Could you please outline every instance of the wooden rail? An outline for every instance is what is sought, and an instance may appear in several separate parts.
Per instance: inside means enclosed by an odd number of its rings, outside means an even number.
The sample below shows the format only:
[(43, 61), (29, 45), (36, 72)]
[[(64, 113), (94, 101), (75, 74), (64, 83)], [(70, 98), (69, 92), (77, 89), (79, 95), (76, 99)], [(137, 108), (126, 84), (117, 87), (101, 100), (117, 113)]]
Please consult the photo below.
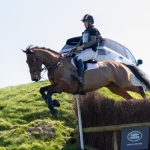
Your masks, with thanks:
[[(130, 127), (143, 126), (147, 125), (145, 126), (150, 126), (150, 122), (145, 122), (147, 123), (137, 123), (129, 124), (115, 125), (106, 126), (96, 127), (83, 128), (83, 133), (87, 133), (102, 132), (117, 131), (123, 129), (121, 128)], [(79, 132), (79, 129), (75, 129), (74, 132), (76, 134), (80, 133)]]
[[(118, 150), (117, 140), (116, 135), (116, 131), (118, 131), (122, 129), (123, 128), (130, 127), (145, 126), (150, 126), (150, 122), (147, 122), (143, 123), (137, 123), (129, 124), (115, 125), (105, 126), (97, 127), (93, 127), (83, 128), (83, 133), (91, 133), (102, 132), (106, 132), (113, 131), (114, 133), (114, 150)], [(95, 148), (93, 148), (85, 145), (85, 149), (88, 150), (98, 150)], [(74, 132), (74, 134), (79, 134), (79, 129), (75, 129)]]

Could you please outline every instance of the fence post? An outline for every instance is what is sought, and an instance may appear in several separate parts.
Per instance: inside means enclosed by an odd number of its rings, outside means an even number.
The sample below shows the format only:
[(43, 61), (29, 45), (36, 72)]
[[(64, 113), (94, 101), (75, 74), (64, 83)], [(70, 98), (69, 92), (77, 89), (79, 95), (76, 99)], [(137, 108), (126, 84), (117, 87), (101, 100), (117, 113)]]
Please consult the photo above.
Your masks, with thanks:
[(83, 135), (82, 122), (81, 116), (81, 112), (79, 102), (79, 96), (77, 93), (76, 98), (77, 106), (78, 114), (78, 118), (79, 130), (80, 138), (80, 142), (81, 150), (84, 150), (84, 146)]
[(117, 139), (117, 135), (115, 134), (117, 134), (115, 130), (114, 132), (114, 150), (118, 150)]

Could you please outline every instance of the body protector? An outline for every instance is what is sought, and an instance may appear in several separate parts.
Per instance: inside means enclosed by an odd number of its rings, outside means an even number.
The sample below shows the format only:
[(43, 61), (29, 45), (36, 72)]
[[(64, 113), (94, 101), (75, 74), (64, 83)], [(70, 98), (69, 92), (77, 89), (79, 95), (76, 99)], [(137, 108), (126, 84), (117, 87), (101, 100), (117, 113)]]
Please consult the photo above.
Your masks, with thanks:
[[(86, 50), (87, 48), (91, 48), (95, 51), (96, 51), (98, 44), (99, 43), (101, 38), (100, 33), (98, 30), (99, 29), (96, 29), (93, 25), (91, 26), (85, 30), (82, 34), (82, 44), (85, 45)], [(88, 44), (89, 40), (90, 41), (92, 36), (96, 36), (96, 39), (95, 44), (94, 42), (91, 46), (90, 43), (88, 47)]]

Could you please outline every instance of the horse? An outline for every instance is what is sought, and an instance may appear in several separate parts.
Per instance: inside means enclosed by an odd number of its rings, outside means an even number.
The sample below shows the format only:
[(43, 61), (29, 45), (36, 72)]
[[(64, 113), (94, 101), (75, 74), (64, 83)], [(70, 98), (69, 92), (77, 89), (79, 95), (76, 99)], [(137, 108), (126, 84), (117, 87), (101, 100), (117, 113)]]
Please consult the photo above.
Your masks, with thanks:
[[(142, 86), (135, 86), (131, 81), (131, 71), (135, 75), (138, 80), (145, 86), (148, 91), (150, 90), (150, 80), (145, 75), (138, 67), (131, 65), (124, 64), (120, 62), (115, 62), (110, 60), (106, 60), (97, 62), (98, 68), (90, 70), (84, 71), (84, 85), (82, 86), (79, 85), (78, 81), (74, 81), (71, 74), (77, 74), (77, 68), (71, 62), (72, 57), (67, 56), (55, 51), (48, 48), (42, 47), (38, 47), (28, 48), (25, 50), (21, 50), (26, 53), (27, 59), (26, 61), (28, 65), (31, 77), (31, 80), (36, 82), (41, 79), (41, 72), (45, 69), (47, 69), (48, 73), (48, 78), (50, 82), (50, 85), (41, 87), (39, 91), (43, 99), (44, 99), (48, 106), (52, 115), (57, 116), (59, 111), (53, 107), (58, 106), (59, 108), (60, 104), (57, 100), (52, 100), (53, 93), (59, 93), (59, 94), (63, 92), (73, 94), (85, 94), (92, 91), (105, 87), (109, 89), (113, 93), (119, 95), (127, 100), (134, 99), (128, 92), (129, 91), (137, 92), (141, 95), (143, 99), (146, 99), (146, 95)], [(46, 68), (42, 68), (43, 64)]]

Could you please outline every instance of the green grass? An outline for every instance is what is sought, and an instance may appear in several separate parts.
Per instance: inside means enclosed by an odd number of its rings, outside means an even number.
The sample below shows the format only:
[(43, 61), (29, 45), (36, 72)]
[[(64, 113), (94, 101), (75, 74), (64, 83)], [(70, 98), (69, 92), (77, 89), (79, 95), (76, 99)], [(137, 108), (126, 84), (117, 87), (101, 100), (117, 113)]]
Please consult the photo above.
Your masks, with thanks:
[[(41, 97), (39, 93), (39, 87), (50, 84), (48, 81), (42, 81), (40, 82), (8, 87), (0, 89), (0, 150), (58, 150), (76, 150), (80, 149), (80, 145), (78, 142), (72, 143), (71, 141), (73, 140), (71, 134), (72, 132), (78, 125), (73, 108), (73, 96), (69, 94), (61, 93), (63, 94), (54, 94), (52, 99), (56, 99), (60, 101), (61, 106), (62, 107), (58, 108), (59, 112), (59, 117), (55, 118), (51, 115), (49, 110), (45, 102)], [(33, 132), (33, 136), (29, 136), (28, 132), (27, 132), (30, 127), (35, 127), (42, 121), (49, 122), (53, 124), (55, 129), (55, 133), (54, 137), (48, 137), (42, 136), (37, 132)], [(123, 100), (123, 98), (112, 93), (108, 90), (105, 87), (98, 91), (110, 98), (117, 100)], [(130, 93), (137, 98), (142, 98), (138, 94)], [(150, 97), (150, 93), (146, 93), (148, 97)]]
[[(34, 83), (4, 88), (0, 90), (0, 149), (21, 150), (26, 150), (33, 149), (37, 150), (39, 149), (54, 150), (65, 149), (63, 150), (72, 149), (79, 149), (79, 143), (71, 144), (70, 141), (72, 137), (70, 135), (73, 129), (77, 127), (77, 123), (73, 109), (73, 96), (68, 94), (62, 93), (61, 95), (57, 94), (53, 94), (53, 99), (59, 100), (61, 104), (61, 108), (58, 108), (59, 112), (58, 119), (51, 116), (50, 112), (45, 102), (41, 97), (39, 93), (39, 88), (50, 83), (46, 81)], [(37, 125), (37, 123), (42, 120), (43, 121), (50, 122), (54, 124), (55, 132), (55, 137), (51, 138), (42, 137), (38, 136), (36, 132), (32, 138), (27, 134), (27, 130), (29, 127), (33, 127)]]

